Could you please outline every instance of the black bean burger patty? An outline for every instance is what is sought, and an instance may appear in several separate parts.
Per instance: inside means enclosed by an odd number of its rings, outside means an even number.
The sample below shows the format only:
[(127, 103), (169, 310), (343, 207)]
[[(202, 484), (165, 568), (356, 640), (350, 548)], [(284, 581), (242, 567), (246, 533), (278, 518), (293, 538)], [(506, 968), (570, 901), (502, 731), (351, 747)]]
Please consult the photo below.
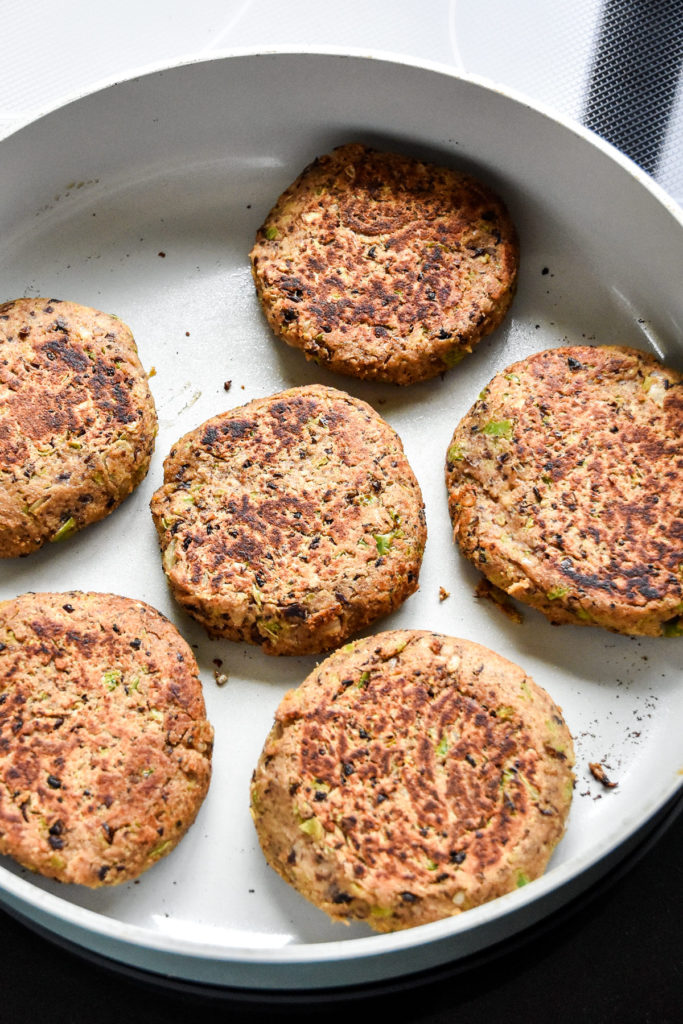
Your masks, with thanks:
[(559, 707), (521, 668), (476, 643), (423, 631), (394, 631), (357, 641), (332, 654), (281, 701), (250, 785), (252, 814), (264, 855), (272, 867), (299, 892), (336, 920), (365, 920), (378, 931), (392, 931), (453, 916), (538, 878), (564, 831), (573, 791), (573, 744)]
[(266, 318), (276, 335), (320, 364), (343, 374), (405, 385), (433, 377), (459, 362), (481, 339), (501, 323), (515, 292), (518, 258), (516, 231), (501, 200), (486, 185), (464, 174), (393, 153), (376, 151), (351, 143), (315, 160), (281, 196), (258, 232), (251, 254), (253, 277)]
[(544, 613), (554, 623), (596, 624), (624, 634), (682, 635), (683, 626), (683, 376), (644, 352), (629, 348), (577, 346), (544, 351), (512, 365), (493, 379), (455, 430), (447, 455), (446, 478), (455, 539), (461, 550), (495, 585)]
[(24, 555), (51, 541), (59, 541), (112, 512), (144, 478), (149, 466), (157, 429), (156, 410), (131, 332), (118, 318), (71, 302), (42, 298), (14, 300), (0, 305), (0, 558)]
[(313, 385), (289, 390), (218, 415), (177, 441), (164, 463), (165, 483), (153, 497), (151, 508), (161, 545), (164, 568), (174, 596), (212, 635), (257, 644), (270, 654), (302, 654), (329, 650), (371, 622), (397, 608), (416, 588), (427, 533), (421, 491), (395, 431), (367, 404), (332, 388)]
[(0, 850), (31, 870), (60, 881), (94, 887), (113, 885), (136, 877), (175, 847), (194, 820), (209, 787), (213, 732), (208, 723), (195, 658), (170, 621), (142, 602), (109, 594), (69, 592), (28, 594), (0, 603)]

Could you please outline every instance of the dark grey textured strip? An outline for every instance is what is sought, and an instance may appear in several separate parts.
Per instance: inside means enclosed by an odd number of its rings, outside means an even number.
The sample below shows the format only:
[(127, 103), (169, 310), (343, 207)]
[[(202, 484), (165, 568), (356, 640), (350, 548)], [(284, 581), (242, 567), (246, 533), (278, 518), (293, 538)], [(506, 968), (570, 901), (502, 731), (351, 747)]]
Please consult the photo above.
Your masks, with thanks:
[(592, 71), (589, 92), (583, 117), (584, 123), (629, 156), (649, 173), (654, 175), (661, 155), (683, 65), (683, 0), (605, 0)]

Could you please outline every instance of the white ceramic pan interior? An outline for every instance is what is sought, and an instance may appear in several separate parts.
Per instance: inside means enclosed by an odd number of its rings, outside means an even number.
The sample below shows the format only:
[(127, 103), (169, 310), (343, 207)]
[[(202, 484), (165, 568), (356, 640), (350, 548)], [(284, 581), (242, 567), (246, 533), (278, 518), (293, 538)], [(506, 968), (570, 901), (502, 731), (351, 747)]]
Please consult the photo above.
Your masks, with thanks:
[[(680, 723), (683, 718), (683, 641), (627, 638), (591, 628), (553, 627), (530, 609), (518, 625), (473, 595), (478, 575), (453, 549), (443, 476), (445, 452), (453, 427), (494, 373), (530, 352), (567, 343), (621, 343), (649, 349), (680, 367), (683, 362), (683, 232), (680, 213), (633, 165), (587, 134), (482, 83), (436, 68), (380, 57), (289, 53), (238, 55), (161, 70), (101, 90), (58, 109), (0, 143), (0, 299), (41, 295), (69, 299), (118, 314), (134, 331), (158, 407), (161, 429), (149, 477), (110, 519), (28, 558), (0, 563), (0, 598), (32, 590), (95, 589), (141, 598), (168, 615), (195, 648), (216, 739), (213, 784), (197, 821), (178, 849), (135, 883), (91, 892), (39, 879), (2, 858), (0, 896), (5, 905), (64, 939), (124, 963), (194, 981), (266, 989), (345, 985), (403, 974), (471, 954), (531, 924), (580, 892), (631, 846), (681, 783)], [(568, 830), (543, 878), (508, 896), (449, 920), (392, 935), (374, 935), (364, 926), (337, 926), (287, 887), (263, 862), (248, 811), (248, 781), (281, 695), (308, 675), (315, 659), (270, 658), (254, 648), (209, 640), (170, 600), (147, 503), (162, 478), (162, 460), (175, 439), (213, 414), (283, 388), (315, 381), (332, 384), (370, 402), (399, 432), (425, 495), (429, 535), (419, 590), (382, 628), (427, 628), (479, 641), (523, 666), (562, 706), (577, 743), (577, 782)], [(275, 198), (313, 157), (352, 139), (425, 157), (479, 174), (503, 195), (520, 230), (522, 263), (519, 291), (507, 322), (445, 378), (406, 389), (356, 382), (322, 371), (272, 337), (258, 308), (247, 261), (254, 234)], [(606, 790), (589, 774), (588, 763), (602, 761), (618, 787)], [(230, 681), (220, 688), (214, 678), (217, 662)], [(441, 603), (440, 586), (452, 595)]]

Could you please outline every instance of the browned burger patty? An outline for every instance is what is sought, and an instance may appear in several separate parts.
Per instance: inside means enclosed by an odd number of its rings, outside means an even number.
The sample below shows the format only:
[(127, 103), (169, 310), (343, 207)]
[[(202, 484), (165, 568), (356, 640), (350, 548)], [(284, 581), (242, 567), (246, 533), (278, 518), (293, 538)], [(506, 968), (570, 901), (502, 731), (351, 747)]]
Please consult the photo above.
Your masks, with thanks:
[(313, 360), (339, 373), (405, 385), (436, 376), (461, 360), (481, 338), (499, 326), (512, 300), (517, 276), (518, 246), (515, 230), (501, 200), (479, 181), (453, 170), (352, 143), (315, 160), (282, 195), (259, 230), (251, 255), (254, 281), (265, 315), (275, 334)]
[(496, 376), (455, 430), (447, 456), (446, 477), (455, 538), (462, 552), (499, 588), (542, 611), (554, 623), (596, 624), (625, 634), (682, 635), (683, 626), (683, 376), (642, 352), (628, 348), (579, 346), (554, 349), (531, 356)]
[(329, 650), (380, 616), (393, 611), (417, 588), (426, 530), (421, 492), (395, 432), (369, 405), (332, 388), (314, 385), (286, 391), (216, 416), (179, 440), (164, 463), (165, 483), (154, 495), (151, 507), (163, 554), (163, 564), (174, 596), (212, 635), (257, 644), (270, 654), (301, 654)]
[(49, 541), (58, 541), (109, 514), (138, 485), (148, 470), (157, 428), (155, 408), (130, 328), (113, 316), (70, 302), (40, 298), (15, 300), (0, 305), (0, 558), (26, 555)]
[(68, 592), (27, 594), (0, 604), (0, 853), (10, 855), (23, 866), (48, 877), (92, 887), (115, 884), (135, 877), (175, 847), (192, 823), (208, 789), (213, 732), (206, 718), (197, 665), (190, 649), (169, 621), (144, 603), (108, 594)]
[(364, 919), (377, 931), (392, 931), (449, 917), (515, 889), (540, 875), (563, 832), (573, 793), (573, 742), (558, 707), (519, 667), (478, 644), (423, 631), (395, 631), (355, 642), (334, 653), (281, 702), (252, 780), (250, 804), (260, 842), (269, 864), (304, 896), (337, 920)]

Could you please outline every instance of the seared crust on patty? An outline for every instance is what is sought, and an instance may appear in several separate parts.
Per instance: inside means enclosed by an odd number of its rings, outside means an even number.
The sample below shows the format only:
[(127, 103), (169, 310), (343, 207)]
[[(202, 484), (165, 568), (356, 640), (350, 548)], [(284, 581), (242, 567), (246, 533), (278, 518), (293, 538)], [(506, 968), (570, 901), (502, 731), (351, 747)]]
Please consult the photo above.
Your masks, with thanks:
[(143, 602), (107, 594), (70, 592), (27, 594), (0, 604), (0, 850), (31, 870), (56, 879), (92, 887), (114, 884), (134, 878), (172, 850), (192, 823), (208, 789), (213, 732), (207, 721), (197, 666), (191, 650), (169, 621)]
[(573, 745), (559, 708), (519, 667), (478, 644), (424, 631), (394, 631), (352, 643), (330, 656), (297, 688), (284, 696), (252, 779), (251, 811), (263, 851), (270, 865), (299, 892), (337, 920), (364, 919), (377, 931), (391, 931), (449, 917), (510, 891), (541, 875), (564, 829), (573, 790)]
[(151, 458), (157, 426), (154, 404), (130, 329), (116, 317), (66, 301), (42, 298), (17, 300), (0, 304), (0, 558), (26, 555), (49, 541), (60, 540), (111, 513), (144, 477)]
[(175, 597), (212, 635), (257, 644), (270, 654), (302, 654), (329, 650), (377, 618), (392, 611), (415, 590), (427, 533), (421, 492), (395, 432), (369, 405), (335, 389), (313, 384), (283, 392), (216, 416), (182, 438), (164, 462), (165, 482), (152, 499), (151, 508), (163, 553), (163, 565)]
[(393, 153), (379, 152), (351, 143), (315, 160), (281, 196), (258, 232), (251, 256), (253, 276), (262, 307), (273, 331), (289, 345), (302, 349), (307, 357), (339, 373), (405, 385), (433, 377), (459, 362), (482, 337), (499, 326), (513, 298), (519, 253), (516, 233), (503, 203), (486, 185), (464, 174)]
[(554, 623), (595, 624), (624, 634), (681, 635), (683, 626), (683, 376), (644, 352), (628, 348), (577, 346), (544, 351), (515, 364), (496, 376), (455, 430), (447, 456), (446, 478), (455, 539), (461, 550), (495, 585), (544, 613)]

